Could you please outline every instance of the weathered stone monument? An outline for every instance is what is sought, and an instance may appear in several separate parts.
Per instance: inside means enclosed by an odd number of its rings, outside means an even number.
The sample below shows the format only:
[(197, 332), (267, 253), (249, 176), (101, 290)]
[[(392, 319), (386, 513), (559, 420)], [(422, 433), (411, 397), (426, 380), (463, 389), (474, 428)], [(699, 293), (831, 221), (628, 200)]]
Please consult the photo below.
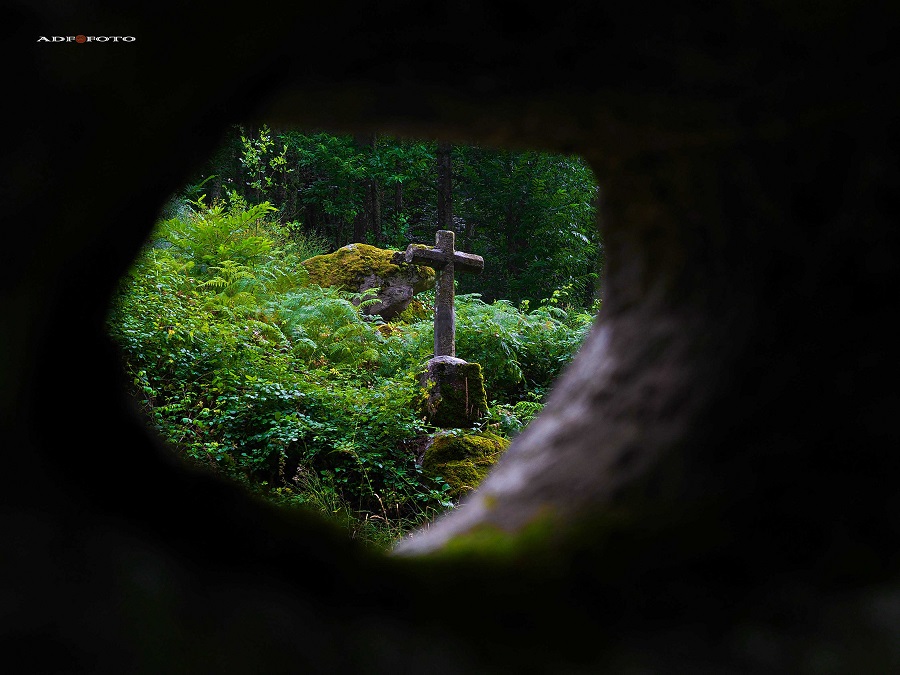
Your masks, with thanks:
[(481, 366), (455, 357), (455, 340), (454, 275), (456, 271), (478, 273), (484, 269), (484, 259), (479, 256), (455, 250), (455, 233), (447, 230), (437, 230), (435, 247), (430, 248), (415, 244), (409, 245), (404, 253), (395, 255), (395, 260), (436, 269), (434, 356), (427, 363), (418, 380), (425, 392), (422, 408), (430, 423), (440, 427), (459, 427), (472, 426), (488, 411)]
[(436, 234), (436, 243), (433, 249), (414, 244), (409, 245), (402, 255), (402, 261), (434, 268), (437, 272), (435, 299), (435, 320), (434, 357), (444, 356), (455, 357), (455, 342), (454, 271), (480, 273), (484, 268), (484, 261), (481, 256), (455, 251), (455, 233), (447, 230), (438, 230)]

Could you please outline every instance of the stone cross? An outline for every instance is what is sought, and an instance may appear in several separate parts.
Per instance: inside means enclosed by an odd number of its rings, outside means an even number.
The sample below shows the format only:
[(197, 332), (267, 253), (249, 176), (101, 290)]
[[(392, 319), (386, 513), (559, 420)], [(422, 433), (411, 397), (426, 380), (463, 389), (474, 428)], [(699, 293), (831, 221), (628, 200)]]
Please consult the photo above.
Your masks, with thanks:
[(455, 235), (453, 231), (438, 230), (436, 234), (436, 243), (434, 248), (424, 248), (414, 243), (408, 246), (402, 258), (405, 262), (431, 267), (437, 270), (435, 313), (435, 330), (434, 357), (447, 356), (455, 357), (454, 271), (480, 273), (484, 268), (484, 260), (481, 256), (455, 251)]

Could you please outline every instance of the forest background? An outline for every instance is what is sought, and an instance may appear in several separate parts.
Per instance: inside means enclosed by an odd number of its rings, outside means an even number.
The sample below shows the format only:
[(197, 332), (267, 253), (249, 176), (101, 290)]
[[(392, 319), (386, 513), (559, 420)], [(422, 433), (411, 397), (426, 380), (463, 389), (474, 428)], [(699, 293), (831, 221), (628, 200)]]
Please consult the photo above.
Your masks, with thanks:
[(153, 233), (114, 298), (108, 319), (109, 333), (122, 352), (126, 382), (151, 425), (183, 460), (236, 481), (263, 499), (285, 506), (314, 510), (340, 523), (353, 538), (383, 548), (458, 503), (461, 495), (438, 475), (422, 470), (422, 450), (438, 430), (429, 426), (414, 404), (420, 393), (414, 376), (433, 352), (433, 291), (417, 294), (418, 303), (389, 323), (363, 312), (367, 302), (347, 291), (311, 285), (301, 261), (355, 242), (401, 251), (410, 243), (433, 244), (436, 229), (454, 230), (458, 249), (484, 257), (485, 272), (457, 278), (457, 354), (482, 366), (490, 408), (478, 430), (511, 439), (539, 412), (556, 377), (574, 356), (601, 306), (598, 286), (604, 255), (595, 220), (598, 188), (586, 163), (577, 157), (377, 136), (354, 136), (235, 126), (211, 160), (163, 209)]

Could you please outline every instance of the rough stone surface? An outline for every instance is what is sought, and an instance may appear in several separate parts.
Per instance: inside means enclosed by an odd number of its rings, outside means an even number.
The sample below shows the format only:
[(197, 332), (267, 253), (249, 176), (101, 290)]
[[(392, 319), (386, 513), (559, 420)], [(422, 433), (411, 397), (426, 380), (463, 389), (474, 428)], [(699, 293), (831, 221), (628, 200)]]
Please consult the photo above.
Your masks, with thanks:
[[(900, 611), (900, 415), (897, 314), (900, 244), (897, 216), (900, 83), (890, 51), (900, 19), (900, 3), (685, 3), (609, 2), (516, 5), (514, 26), (508, 3), (417, 3), (414, 11), (348, 0), (281, 5), (272, 20), (185, 3), (108, 3), (84, 14), (70, 4), (12, 1), (4, 5), (5, 129), (2, 153), (4, 240), (0, 252), (0, 445), (4, 449), (0, 486), (0, 648), (5, 663), (27, 663), (30, 672), (101, 673), (632, 673), (895, 673), (900, 662), (897, 628)], [(235, 488), (175, 466), (122, 392), (121, 364), (105, 338), (108, 299), (148, 235), (160, 206), (190, 180), (232, 124), (257, 122), (346, 133), (386, 133), (582, 155), (597, 175), (605, 260), (603, 317), (542, 413), (517, 438), (466, 503), (410, 541), (406, 555), (375, 555), (303, 513), (269, 509)], [(123, 32), (135, 42), (42, 43), (37, 38), (71, 30)]]
[(424, 393), (420, 409), (429, 423), (437, 427), (452, 428), (472, 427), (482, 419), (487, 411), (487, 405), (483, 375), (480, 364), (467, 362), (453, 356), (440, 356), (430, 359), (426, 364), (425, 369), (418, 374), (418, 382)]
[(367, 314), (377, 314), (387, 321), (392, 320), (408, 307), (415, 294), (435, 286), (435, 272), (431, 268), (403, 262), (397, 258), (398, 251), (388, 250), (365, 244), (349, 244), (332, 253), (316, 256), (301, 262), (309, 274), (309, 281), (320, 286), (333, 286), (344, 290), (363, 294), (356, 304), (367, 299), (377, 299), (376, 303), (364, 307), (363, 312)]
[(432, 477), (440, 476), (450, 486), (449, 495), (452, 499), (459, 499), (475, 490), (509, 445), (509, 440), (490, 432), (461, 433), (455, 432), (442, 432), (435, 435), (426, 449), (422, 463), (423, 470)]

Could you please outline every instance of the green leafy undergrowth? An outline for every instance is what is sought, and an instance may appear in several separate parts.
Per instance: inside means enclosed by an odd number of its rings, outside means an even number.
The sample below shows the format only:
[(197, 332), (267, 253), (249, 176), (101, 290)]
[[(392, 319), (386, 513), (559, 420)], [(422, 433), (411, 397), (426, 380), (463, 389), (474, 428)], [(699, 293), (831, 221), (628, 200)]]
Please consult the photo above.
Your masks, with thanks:
[[(456, 295), (456, 356), (482, 365), (488, 397), (501, 403), (513, 405), (519, 401), (541, 400), (564, 368), (572, 359), (586, 337), (599, 308), (599, 303), (589, 310), (566, 305), (567, 290), (562, 288), (532, 310), (526, 300), (518, 308), (503, 299), (486, 304), (479, 294)], [(422, 363), (433, 354), (433, 293), (423, 293), (425, 313), (401, 314), (401, 321), (389, 333), (383, 351), (384, 359), (395, 369)]]
[[(204, 206), (202, 198), (160, 224), (115, 296), (108, 319), (108, 331), (121, 351), (127, 383), (155, 429), (185, 461), (208, 468), (285, 507), (313, 509), (341, 523), (354, 538), (383, 547), (452, 506), (446, 482), (421, 470), (421, 450), (433, 432), (415, 412), (419, 392), (414, 375), (431, 353), (433, 342), (433, 295), (423, 294), (414, 311), (391, 324), (363, 314), (348, 293), (309, 284), (299, 257), (310, 252), (297, 244), (297, 232), (279, 224), (267, 203), (247, 209), (243, 204)], [(539, 411), (543, 394), (579, 345), (592, 317), (549, 301), (534, 310), (499, 301), (490, 305), (473, 295), (458, 297), (457, 339), (459, 356), (482, 364), (493, 405), (486, 421), (495, 432), (511, 438)]]

